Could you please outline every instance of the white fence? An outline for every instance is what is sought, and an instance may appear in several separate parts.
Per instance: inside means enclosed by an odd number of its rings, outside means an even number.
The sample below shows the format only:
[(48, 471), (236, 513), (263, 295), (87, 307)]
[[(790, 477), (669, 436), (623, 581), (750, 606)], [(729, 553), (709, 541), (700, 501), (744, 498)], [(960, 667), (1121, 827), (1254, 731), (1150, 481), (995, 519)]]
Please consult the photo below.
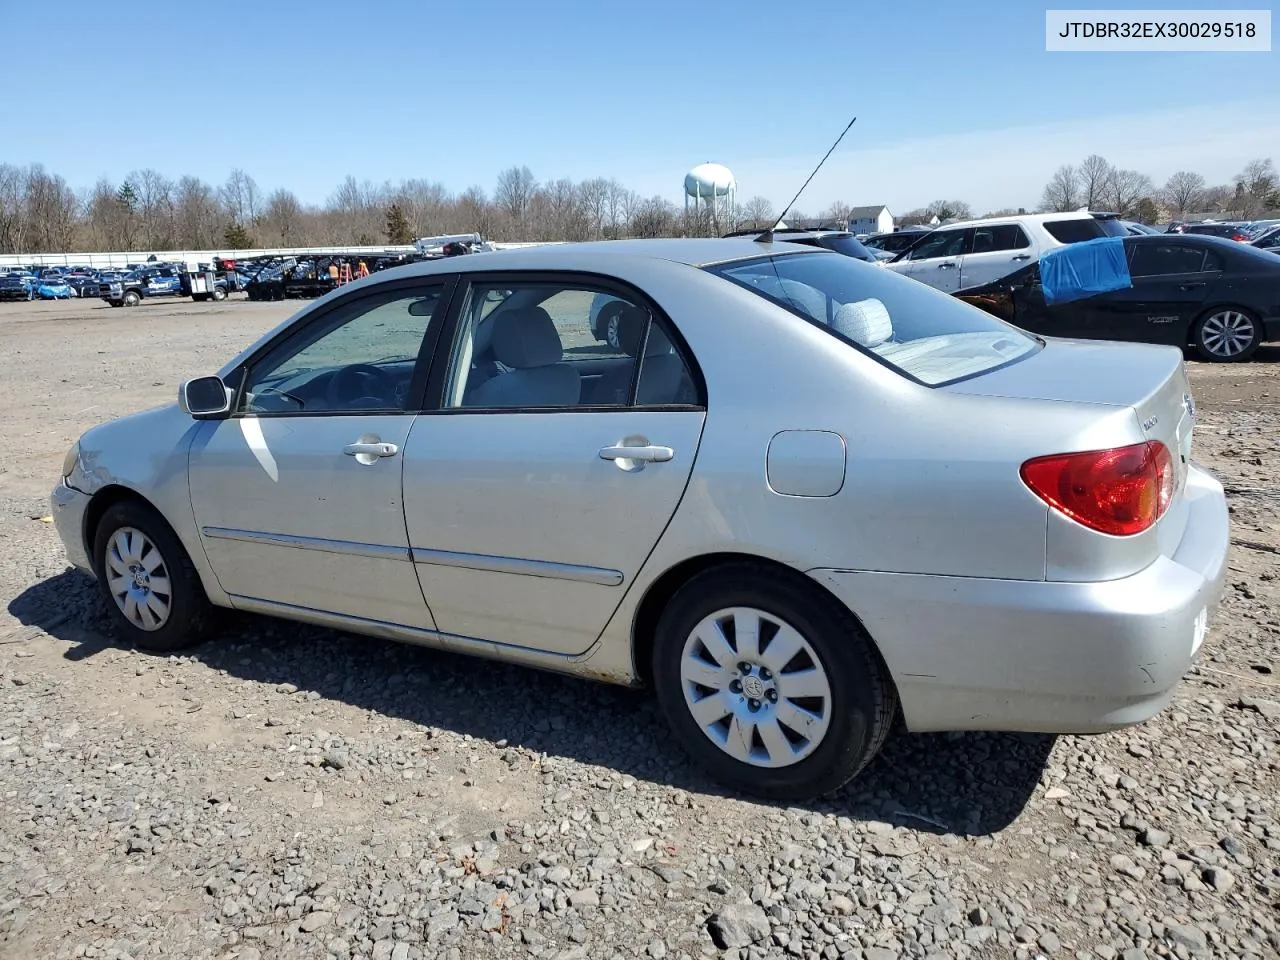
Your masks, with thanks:
[[(0, 254), (0, 270), (37, 266), (85, 266), (97, 268), (122, 267), (132, 263), (141, 265), (154, 255), (156, 261), (176, 263), (210, 263), (216, 257), (231, 259), (244, 259), (263, 256), (292, 256), (303, 258), (314, 256), (341, 255), (354, 257), (405, 254), (413, 254), (417, 249), (412, 245), (389, 245), (385, 246), (345, 246), (253, 249), (248, 250), (148, 251), (44, 254)], [(557, 242), (533, 242), (493, 243), (498, 250), (543, 245)]]

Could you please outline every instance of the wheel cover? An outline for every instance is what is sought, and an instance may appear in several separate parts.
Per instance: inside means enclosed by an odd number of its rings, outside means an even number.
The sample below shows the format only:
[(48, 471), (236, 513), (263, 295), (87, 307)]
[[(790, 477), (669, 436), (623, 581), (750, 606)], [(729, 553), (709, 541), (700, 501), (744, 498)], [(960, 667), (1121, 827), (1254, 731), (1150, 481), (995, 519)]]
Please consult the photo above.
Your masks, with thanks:
[(1250, 317), (1238, 311), (1222, 311), (1208, 317), (1204, 322), (1201, 329), (1201, 342), (1207, 351), (1216, 356), (1227, 357), (1238, 356), (1252, 344), (1256, 336), (1256, 329)]
[(682, 652), (680, 671), (682, 693), (691, 715), (703, 733), (725, 753), (743, 763), (760, 768), (782, 768), (807, 758), (822, 742), (829, 726), (832, 706), (831, 685), (817, 653), (801, 633), (780, 618), (750, 606), (720, 609), (699, 622), (687, 639)]
[(158, 548), (143, 532), (131, 527), (121, 527), (114, 533), (107, 544), (105, 561), (108, 590), (120, 611), (133, 626), (149, 632), (161, 629), (170, 618), (172, 603), (172, 587), (166, 563)]

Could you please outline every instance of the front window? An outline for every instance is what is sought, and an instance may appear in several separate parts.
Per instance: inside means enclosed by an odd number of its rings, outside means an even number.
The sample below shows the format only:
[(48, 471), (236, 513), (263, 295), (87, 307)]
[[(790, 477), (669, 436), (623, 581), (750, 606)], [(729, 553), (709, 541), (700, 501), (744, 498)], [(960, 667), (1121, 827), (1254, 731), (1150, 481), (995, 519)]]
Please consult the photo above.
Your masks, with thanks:
[(966, 232), (965, 228), (956, 230), (938, 230), (911, 249), (903, 259), (912, 261), (928, 259), (958, 256), (964, 252)]
[(445, 289), (438, 283), (374, 294), (339, 305), (270, 352), (248, 371), (239, 400), (240, 414), (401, 413), (409, 409), (411, 384), (424, 336)]
[(878, 270), (840, 255), (817, 253), (766, 257), (709, 267), (710, 271), (785, 308), (920, 383), (935, 386), (974, 376), (1019, 360), (1038, 349), (1038, 341), (981, 310), (919, 282), (886, 270)]
[(1063, 244), (1082, 242), (1106, 236), (1121, 237), (1128, 235), (1126, 228), (1117, 218), (1098, 218), (1090, 216), (1055, 220), (1046, 220), (1043, 224), (1046, 231), (1055, 239)]

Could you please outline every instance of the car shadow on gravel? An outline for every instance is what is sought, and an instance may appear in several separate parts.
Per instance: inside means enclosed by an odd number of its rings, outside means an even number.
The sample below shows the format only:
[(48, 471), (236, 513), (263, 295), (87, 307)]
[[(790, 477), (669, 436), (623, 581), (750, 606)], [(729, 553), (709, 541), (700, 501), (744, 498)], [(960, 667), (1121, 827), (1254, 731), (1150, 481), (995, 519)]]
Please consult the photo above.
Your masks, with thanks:
[[(230, 675), (281, 690), (280, 714), (291, 712), (295, 698), (329, 699), (416, 724), (523, 748), (703, 794), (728, 795), (682, 754), (648, 692), (590, 682), (470, 657), (256, 616), (229, 614), (217, 637), (186, 651), (183, 656)], [(1042, 735), (986, 734), (911, 735), (896, 730), (868, 769), (845, 789), (802, 806), (808, 811), (899, 823), (924, 832), (978, 837), (999, 832), (1014, 822), (1035, 792), (1056, 738)], [(118, 646), (103, 602), (90, 578), (70, 570), (30, 587), (9, 604), (9, 612), (20, 621), (69, 644), (62, 656), (89, 670), (96, 655)]]

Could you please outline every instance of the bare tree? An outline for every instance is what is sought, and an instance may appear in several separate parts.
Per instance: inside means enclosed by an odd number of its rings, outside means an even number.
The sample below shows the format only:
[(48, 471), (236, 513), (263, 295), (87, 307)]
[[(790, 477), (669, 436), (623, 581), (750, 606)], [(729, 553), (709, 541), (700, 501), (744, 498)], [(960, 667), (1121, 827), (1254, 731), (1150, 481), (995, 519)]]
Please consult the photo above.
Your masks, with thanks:
[(1045, 187), (1042, 195), (1041, 208), (1047, 212), (1063, 212), (1077, 210), (1080, 206), (1081, 176), (1074, 166), (1068, 164), (1058, 168)]
[(1091, 210), (1099, 208), (1102, 203), (1107, 184), (1112, 175), (1112, 166), (1106, 159), (1096, 154), (1091, 154), (1081, 163), (1079, 169), (1082, 205)]
[(1204, 177), (1198, 173), (1182, 170), (1171, 175), (1160, 192), (1161, 198), (1174, 218), (1181, 218), (1200, 209), (1202, 204), (1206, 185)]
[(1103, 188), (1101, 198), (1110, 211), (1127, 218), (1133, 214), (1139, 201), (1145, 197), (1149, 197), (1155, 190), (1149, 177), (1139, 171), (1113, 168), (1111, 174)]
[(932, 216), (937, 216), (940, 221), (953, 220), (964, 220), (972, 218), (972, 212), (970, 206), (965, 201), (951, 200), (936, 200), (928, 205), (925, 212)]
[(581, 208), (587, 220), (588, 234), (592, 240), (597, 240), (604, 236), (607, 223), (609, 204), (610, 182), (604, 178), (597, 177), (582, 182), (578, 187), (578, 196)]
[(1271, 208), (1280, 207), (1280, 187), (1275, 167), (1271, 158), (1261, 158), (1250, 161), (1233, 179), (1236, 189), (1234, 207), (1241, 217), (1252, 218)]
[(23, 183), (25, 178), (22, 170), (15, 166), (4, 164), (0, 166), (0, 253), (14, 253), (23, 252), (23, 234), (25, 205)]
[(79, 202), (74, 192), (60, 175), (48, 174), (41, 164), (28, 167), (23, 185), (27, 246), (33, 252), (60, 252), (70, 248), (74, 238), (76, 220), (79, 210)]
[(173, 244), (173, 212), (170, 181), (153, 169), (147, 168), (130, 174), (127, 179), (136, 196), (137, 203), (136, 212), (139, 222), (139, 232), (135, 240), (146, 249), (153, 250), (170, 249)]
[(833, 202), (822, 215), (823, 222), (845, 225), (846, 226), (853, 209), (852, 205), (842, 201)]
[(1201, 199), (1202, 212), (1222, 213), (1234, 199), (1235, 192), (1232, 186), (1223, 184), (1204, 188)]
[(641, 202), (631, 218), (630, 231), (635, 237), (653, 237), (668, 236), (673, 233), (678, 214), (675, 205), (659, 194)]
[(261, 203), (260, 192), (255, 180), (240, 168), (234, 168), (226, 181), (219, 191), (219, 197), (226, 209), (227, 216), (242, 224), (252, 224), (256, 222), (261, 212)]
[(222, 234), (221, 215), (215, 193), (211, 187), (196, 177), (184, 176), (178, 182), (173, 192), (176, 209), (177, 242), (181, 247), (193, 249), (205, 249), (218, 245)]
[(739, 222), (745, 226), (765, 228), (771, 225), (775, 219), (774, 210), (770, 201), (765, 197), (757, 195), (752, 197), (739, 209)]
[(494, 198), (495, 204), (505, 212), (521, 235), (521, 239), (526, 239), (526, 214), (537, 187), (537, 182), (527, 166), (517, 167), (513, 166), (503, 171), (498, 178)]
[(288, 190), (278, 189), (271, 194), (267, 200), (260, 233), (267, 238), (270, 245), (280, 244), (283, 248), (299, 242), (302, 238), (302, 224), (303, 210), (296, 196)]

